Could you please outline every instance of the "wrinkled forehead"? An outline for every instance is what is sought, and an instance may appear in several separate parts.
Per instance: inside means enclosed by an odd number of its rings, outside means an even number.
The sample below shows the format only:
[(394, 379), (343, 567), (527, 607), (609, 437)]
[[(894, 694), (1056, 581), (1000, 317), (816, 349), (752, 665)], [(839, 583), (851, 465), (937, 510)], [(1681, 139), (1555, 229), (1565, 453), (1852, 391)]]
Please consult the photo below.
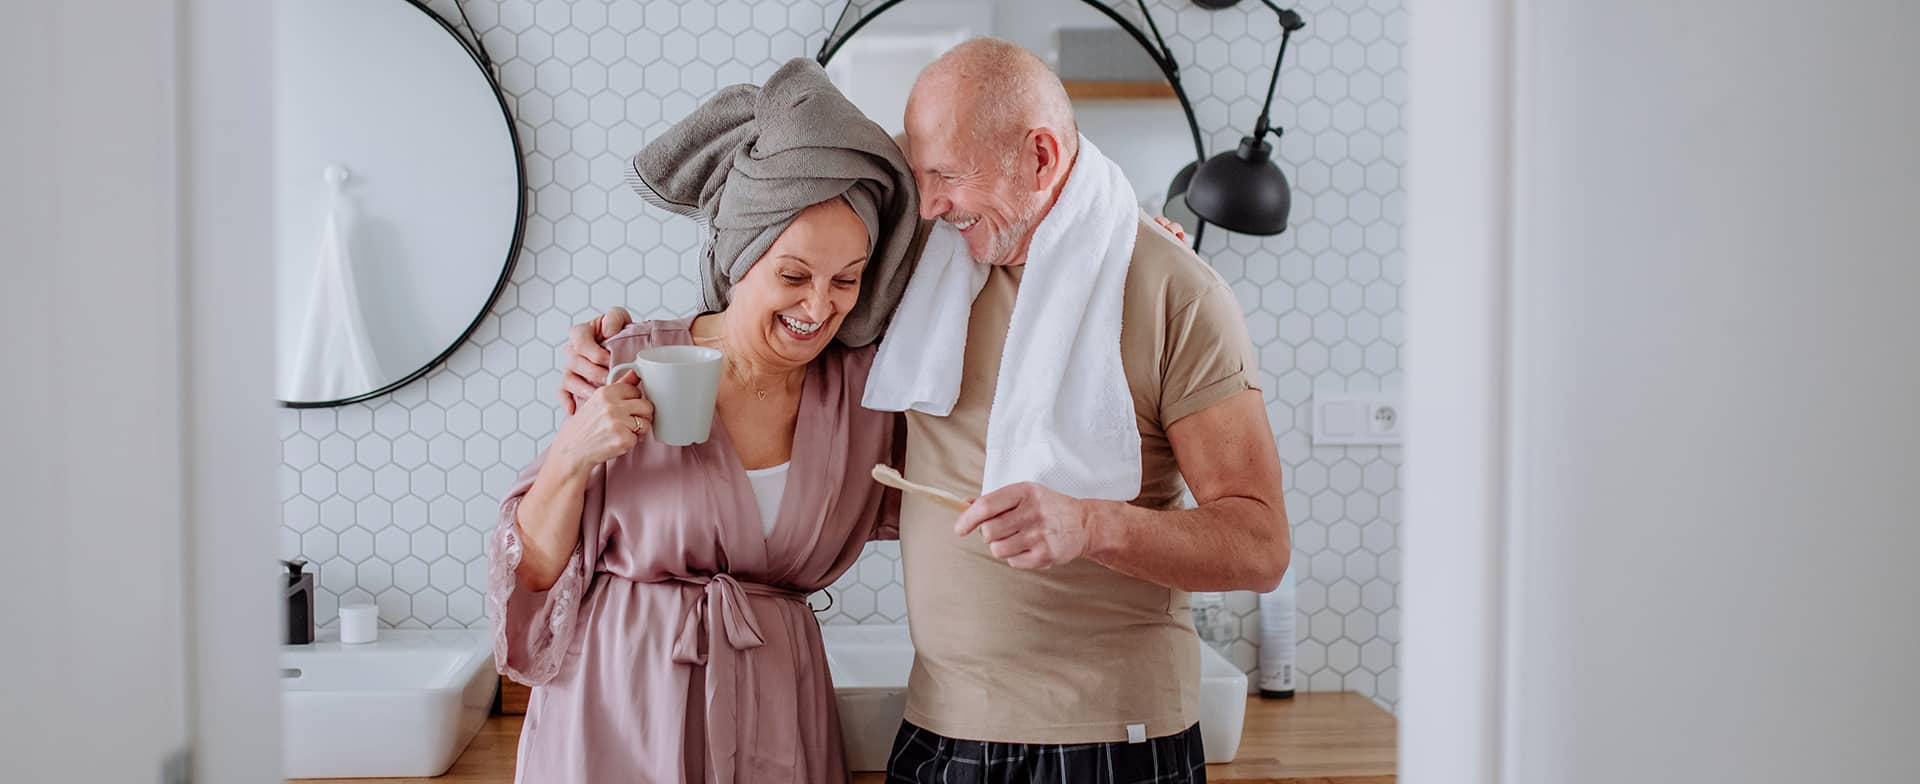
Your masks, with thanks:
[(910, 166), (916, 174), (942, 173), (953, 174), (976, 168), (979, 162), (992, 157), (985, 148), (989, 144), (963, 115), (924, 113), (917, 123), (911, 110), (905, 128), (909, 141), (906, 153)]
[(967, 87), (946, 76), (929, 75), (916, 82), (906, 105), (903, 126), (910, 140), (909, 156), (924, 146), (930, 151), (952, 154), (971, 143), (977, 135), (979, 101)]

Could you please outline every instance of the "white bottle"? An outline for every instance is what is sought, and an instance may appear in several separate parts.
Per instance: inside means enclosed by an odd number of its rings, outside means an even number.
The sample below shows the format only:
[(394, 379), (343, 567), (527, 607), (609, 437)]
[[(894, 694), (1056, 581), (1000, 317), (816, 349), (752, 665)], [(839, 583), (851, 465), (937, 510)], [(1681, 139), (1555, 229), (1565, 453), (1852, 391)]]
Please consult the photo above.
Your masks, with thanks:
[(1289, 568), (1278, 587), (1260, 596), (1259, 607), (1261, 622), (1260, 644), (1258, 655), (1258, 687), (1262, 697), (1291, 698), (1295, 691), (1295, 583), (1293, 571)]

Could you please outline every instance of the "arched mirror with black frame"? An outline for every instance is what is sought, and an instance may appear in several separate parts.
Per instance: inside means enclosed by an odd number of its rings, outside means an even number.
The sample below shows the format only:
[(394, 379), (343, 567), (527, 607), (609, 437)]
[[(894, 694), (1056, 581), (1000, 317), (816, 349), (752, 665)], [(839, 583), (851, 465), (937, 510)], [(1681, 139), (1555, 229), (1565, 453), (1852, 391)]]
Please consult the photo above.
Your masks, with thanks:
[(274, 155), (277, 298), (277, 397), (285, 407), (333, 407), (381, 396), (420, 378), (446, 360), (490, 311), (512, 273), (525, 228), (526, 180), (515, 123), (483, 46), (417, 0), (279, 0), (274, 7)]

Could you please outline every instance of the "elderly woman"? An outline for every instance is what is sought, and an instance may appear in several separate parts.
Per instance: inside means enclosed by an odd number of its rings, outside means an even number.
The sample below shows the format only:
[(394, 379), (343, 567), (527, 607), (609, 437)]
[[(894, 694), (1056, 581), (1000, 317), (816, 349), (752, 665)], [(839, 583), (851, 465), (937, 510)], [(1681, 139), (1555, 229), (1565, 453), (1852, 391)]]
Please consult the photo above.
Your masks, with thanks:
[(709, 235), (702, 267), (708, 311), (690, 318), (634, 324), (606, 343), (615, 363), (653, 345), (698, 344), (720, 348), (726, 359), (710, 441), (676, 448), (649, 439), (652, 409), (629, 375), (586, 398), (506, 498), (491, 546), (489, 605), (500, 672), (534, 686), (520, 743), (517, 779), (524, 782), (827, 782), (848, 777), (821, 635), (804, 598), (844, 573), (897, 505), (866, 473), (893, 454), (896, 415), (860, 408), (874, 343), (905, 283), (917, 211), (910, 172), (895, 143), (836, 91), (812, 61), (796, 60), (777, 71), (763, 87), (729, 87), (636, 155), (630, 180), (651, 204), (697, 219)]

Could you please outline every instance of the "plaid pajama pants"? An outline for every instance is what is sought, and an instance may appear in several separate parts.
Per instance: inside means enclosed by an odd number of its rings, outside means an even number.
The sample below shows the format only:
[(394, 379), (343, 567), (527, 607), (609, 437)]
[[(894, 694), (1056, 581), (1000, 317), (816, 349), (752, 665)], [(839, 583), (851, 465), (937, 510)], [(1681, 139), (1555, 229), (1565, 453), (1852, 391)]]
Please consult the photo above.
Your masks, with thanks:
[(890, 756), (887, 784), (1008, 784), (1034, 782), (1069, 784), (1204, 784), (1206, 776), (1200, 730), (1197, 724), (1180, 733), (1139, 743), (1025, 744), (958, 740), (944, 737), (903, 721)]

